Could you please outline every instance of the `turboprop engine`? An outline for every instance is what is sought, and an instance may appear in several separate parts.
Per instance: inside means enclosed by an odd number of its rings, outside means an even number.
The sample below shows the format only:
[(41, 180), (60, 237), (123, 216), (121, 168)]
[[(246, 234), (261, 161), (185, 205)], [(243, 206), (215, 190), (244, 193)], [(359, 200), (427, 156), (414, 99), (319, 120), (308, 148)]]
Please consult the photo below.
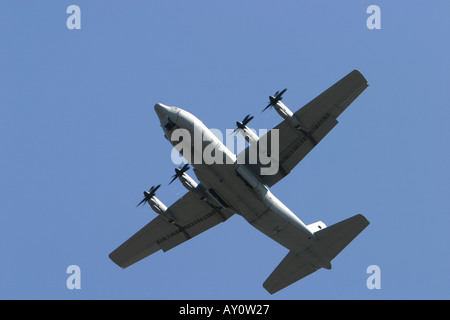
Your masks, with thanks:
[(162, 185), (157, 185), (159, 186), (152, 186), (148, 191), (144, 191), (144, 197), (141, 201), (137, 206), (138, 206), (142, 204), (148, 203), (153, 210), (164, 218), (170, 223), (174, 223), (174, 219), (173, 218), (167, 210), (167, 206), (166, 206), (155, 196), (156, 190)]
[(269, 104), (261, 111), (263, 112), (267, 109), (271, 107), (274, 107), (278, 114), (286, 120), (290, 121), (294, 126), (296, 128), (300, 130), (304, 130), (304, 128), (301, 122), (297, 119), (293, 113), (285, 104), (281, 102), (282, 98), (282, 96), (287, 90), (287, 88), (281, 91), (277, 91), (273, 96), (269, 96)]
[(190, 168), (188, 164), (186, 164), (182, 167), (180, 167), (175, 169), (175, 173), (172, 177), (170, 184), (175, 180), (176, 180), (178, 177), (184, 187), (190, 191), (194, 191), (197, 188), (198, 184), (185, 172)]
[(255, 117), (253, 116), (247, 115), (243, 120), (242, 122), (238, 121), (236, 123), (236, 128), (233, 133), (240, 132), (245, 139), (250, 143), (256, 145), (259, 139), (259, 138), (256, 133), (247, 126), (247, 124)]

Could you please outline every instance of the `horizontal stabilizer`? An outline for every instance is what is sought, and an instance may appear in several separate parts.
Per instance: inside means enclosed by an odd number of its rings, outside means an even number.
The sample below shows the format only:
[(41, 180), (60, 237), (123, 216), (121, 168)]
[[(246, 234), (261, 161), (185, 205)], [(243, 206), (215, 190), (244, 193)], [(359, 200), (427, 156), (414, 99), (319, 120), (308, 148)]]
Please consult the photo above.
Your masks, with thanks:
[(322, 258), (329, 261), (333, 260), (353, 239), (369, 225), (369, 222), (363, 215), (359, 214), (319, 231), (315, 233), (316, 240), (317, 242), (315, 250), (319, 251)]
[(278, 291), (303, 278), (309, 275), (317, 270), (307, 259), (300, 254), (290, 251), (287, 255), (272, 273), (267, 280), (263, 283), (263, 287), (271, 294), (273, 294)]
[(319, 222), (309, 225), (310, 230), (316, 229), (320, 230), (314, 233), (315, 239), (313, 244), (306, 249), (300, 252), (290, 251), (264, 283), (263, 286), (271, 295), (276, 292), (309, 275), (322, 267), (331, 269), (331, 261), (369, 224), (368, 220), (362, 215), (356, 215), (329, 227), (321, 228), (324, 224)]

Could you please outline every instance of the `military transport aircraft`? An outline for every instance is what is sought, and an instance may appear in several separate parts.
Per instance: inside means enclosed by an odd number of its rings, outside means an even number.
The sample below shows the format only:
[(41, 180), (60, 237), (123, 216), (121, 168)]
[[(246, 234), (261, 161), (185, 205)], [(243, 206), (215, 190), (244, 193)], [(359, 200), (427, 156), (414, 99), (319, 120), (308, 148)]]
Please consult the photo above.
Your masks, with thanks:
[[(194, 167), (194, 172), (200, 183), (195, 182), (186, 172), (189, 168), (189, 163), (176, 169), (172, 181), (179, 179), (188, 192), (168, 208), (154, 195), (160, 185), (144, 192), (144, 198), (138, 205), (148, 203), (158, 216), (115, 250), (108, 256), (120, 267), (125, 268), (160, 250), (167, 251), (226, 220), (236, 213), (242, 216), (254, 227), (290, 251), (263, 284), (264, 288), (272, 294), (311, 274), (320, 268), (331, 269), (331, 262), (369, 223), (363, 215), (358, 214), (328, 227), (321, 221), (306, 225), (272, 193), (269, 189), (289, 173), (325, 136), (338, 123), (337, 118), (368, 86), (366, 79), (358, 70), (354, 70), (310, 102), (294, 113), (281, 101), (286, 89), (269, 97), (270, 101), (264, 110), (272, 107), (285, 119), (260, 139), (246, 124), (254, 117), (247, 116), (242, 122), (237, 122), (236, 130), (242, 133), (249, 143), (246, 149), (237, 155), (232, 152), (198, 119), (190, 113), (180, 108), (167, 106), (159, 103), (154, 106), (165, 136), (177, 149), (182, 139), (173, 139), (177, 130), (182, 129), (191, 134), (201, 133), (201, 143), (190, 143), (191, 151), (202, 153), (207, 147), (222, 155), (226, 162), (208, 163), (185, 159)], [(277, 163), (277, 170), (262, 175), (262, 169), (268, 165), (257, 156), (255, 162), (247, 161), (250, 156), (252, 145), (267, 151)], [(278, 153), (270, 154), (276, 142)], [(279, 137), (274, 141), (270, 138), (275, 132)], [(185, 150), (178, 150), (187, 158)]]

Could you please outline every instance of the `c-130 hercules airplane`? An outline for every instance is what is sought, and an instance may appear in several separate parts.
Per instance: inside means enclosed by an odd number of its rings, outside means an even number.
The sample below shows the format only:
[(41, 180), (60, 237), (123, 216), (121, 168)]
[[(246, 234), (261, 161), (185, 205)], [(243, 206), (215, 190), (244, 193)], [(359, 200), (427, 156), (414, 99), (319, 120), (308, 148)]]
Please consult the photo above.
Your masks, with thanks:
[[(177, 149), (181, 139), (171, 140), (177, 130), (183, 129), (192, 135), (200, 133), (202, 138), (201, 143), (190, 143), (191, 152), (203, 154), (206, 147), (213, 145), (215, 154), (220, 153), (225, 160), (221, 163), (200, 163), (187, 159), (194, 168), (194, 172), (200, 183), (195, 182), (187, 173), (188, 164), (176, 169), (173, 181), (178, 178), (189, 191), (168, 208), (154, 195), (159, 186), (144, 192), (144, 198), (138, 205), (147, 203), (159, 215), (108, 256), (120, 267), (125, 268), (160, 250), (167, 251), (226, 220), (236, 213), (242, 216), (254, 227), (290, 251), (262, 285), (271, 295), (322, 268), (331, 269), (331, 262), (369, 223), (364, 216), (359, 214), (328, 227), (321, 221), (306, 225), (289, 209), (268, 190), (288, 174), (325, 136), (339, 122), (335, 119), (369, 86), (366, 80), (358, 70), (354, 70), (293, 114), (281, 101), (286, 89), (269, 97), (270, 102), (265, 109), (272, 107), (285, 119), (260, 139), (246, 124), (253, 118), (248, 116), (241, 122), (237, 122), (237, 128), (249, 142), (249, 146), (237, 156), (233, 153), (198, 119), (190, 113), (177, 107), (170, 107), (159, 103), (154, 106), (165, 136)], [(244, 161), (250, 157), (252, 144), (270, 153), (274, 143), (271, 137), (275, 131), (278, 135), (278, 154), (269, 155), (278, 162), (277, 170), (268, 174), (261, 174), (264, 165), (258, 156), (254, 162)]]

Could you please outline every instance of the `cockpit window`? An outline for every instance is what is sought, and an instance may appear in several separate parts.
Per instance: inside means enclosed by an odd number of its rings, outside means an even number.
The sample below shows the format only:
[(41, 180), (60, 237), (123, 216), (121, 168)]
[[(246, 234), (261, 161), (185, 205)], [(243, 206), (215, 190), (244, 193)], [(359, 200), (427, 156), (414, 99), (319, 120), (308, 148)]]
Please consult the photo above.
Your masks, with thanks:
[(171, 131), (176, 125), (175, 124), (170, 118), (171, 117), (168, 117), (168, 121), (164, 126), (167, 130)]

